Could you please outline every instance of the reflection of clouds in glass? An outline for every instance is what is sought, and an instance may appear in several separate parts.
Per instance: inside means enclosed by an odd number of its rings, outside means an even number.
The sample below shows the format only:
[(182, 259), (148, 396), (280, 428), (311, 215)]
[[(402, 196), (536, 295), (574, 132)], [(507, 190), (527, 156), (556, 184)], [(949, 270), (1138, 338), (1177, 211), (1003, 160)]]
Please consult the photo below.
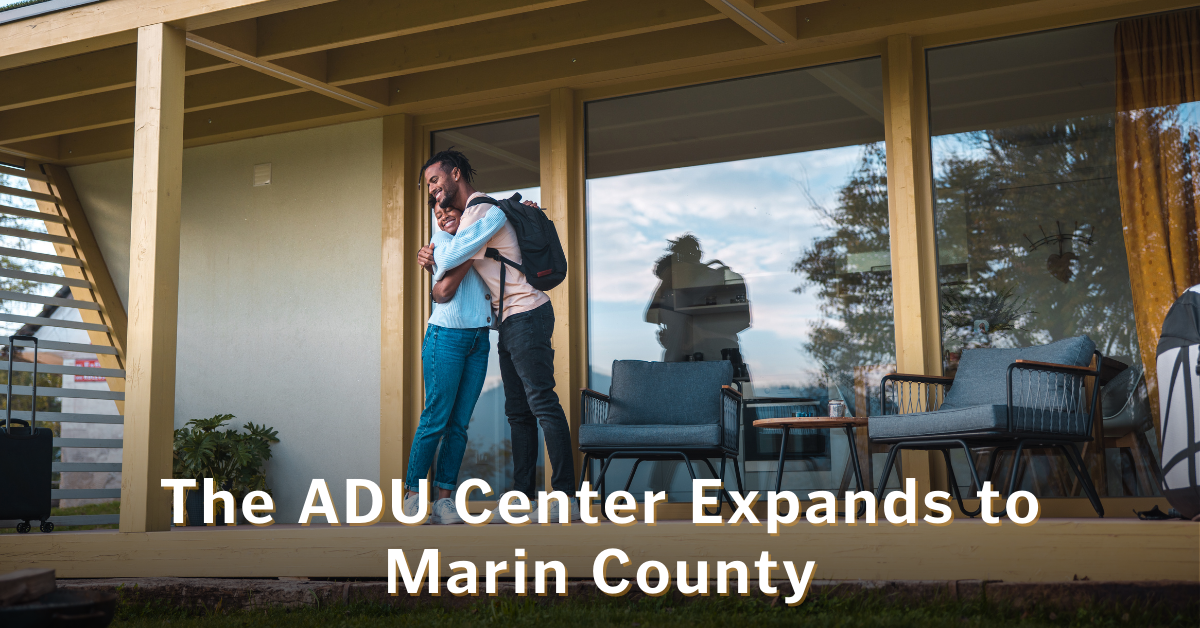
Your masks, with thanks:
[[(588, 180), (589, 250), (592, 264), (603, 263), (604, 269), (593, 268), (589, 275), (589, 291), (591, 299), (612, 301), (629, 300), (644, 301), (658, 283), (652, 273), (654, 260), (663, 254), (668, 240), (689, 232), (699, 237), (705, 249), (705, 259), (719, 259), (740, 273), (763, 276), (773, 274), (791, 290), (801, 279), (789, 269), (804, 247), (829, 229), (801, 189), (806, 184), (817, 203), (827, 206), (836, 202), (837, 190), (858, 163), (858, 147), (848, 147), (815, 152)], [(771, 241), (763, 242), (763, 233), (771, 233)], [(782, 286), (766, 285), (772, 293)]]
[(759, 385), (796, 384), (817, 366), (801, 347), (814, 323), (824, 320), (815, 291), (793, 292), (806, 278), (791, 271), (794, 263), (816, 239), (830, 236), (832, 228), (814, 205), (834, 207), (841, 187), (860, 163), (860, 146), (588, 180), (587, 185), (590, 323), (592, 363), (597, 371), (607, 373), (613, 359), (662, 360), (656, 325), (644, 322), (646, 307), (659, 282), (653, 272), (655, 262), (665, 254), (668, 242), (689, 232), (700, 240), (704, 261), (719, 260), (745, 279), (752, 320), (750, 328), (738, 334), (742, 351)]

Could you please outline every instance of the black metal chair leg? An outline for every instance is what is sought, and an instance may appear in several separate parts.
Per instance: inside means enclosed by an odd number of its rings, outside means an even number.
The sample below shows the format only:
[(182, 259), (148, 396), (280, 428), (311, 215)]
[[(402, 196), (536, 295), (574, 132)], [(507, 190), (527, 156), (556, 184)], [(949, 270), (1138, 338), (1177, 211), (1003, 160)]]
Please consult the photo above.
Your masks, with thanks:
[(642, 458), (636, 458), (633, 467), (624, 486), (624, 491), (628, 492), (638, 468), (642, 462)]
[(616, 454), (615, 453), (609, 455), (601, 466), (600, 473), (598, 480), (599, 496), (601, 503), (603, 503), (606, 497), (606, 491), (605, 484), (607, 471)]
[(583, 460), (583, 466), (581, 470), (579, 490), (582, 491), (583, 485), (587, 478), (589, 474), (590, 466), (590, 455), (585, 452)]
[(778, 494), (781, 488), (782, 476), (784, 469), (784, 465), (786, 458), (789, 433), (790, 433), (790, 428), (784, 425), (783, 430), (782, 439), (778, 464), (777, 469), (777, 478), (775, 488), (775, 492)]
[[(858, 456), (856, 439), (854, 433), (854, 428), (846, 426), (844, 429), (848, 439), (850, 456), (852, 462), (852, 466), (855, 476), (857, 492), (863, 492), (865, 487), (860, 461)], [(866, 511), (866, 504), (865, 501), (859, 506), (857, 513), (857, 518), (863, 518)]]
[[(955, 442), (963, 448), (968, 462), (968, 466), (972, 482), (979, 487), (979, 477), (975, 459), (970, 449), (964, 441), (959, 440)], [(978, 509), (971, 511), (966, 509), (961, 497), (961, 491), (958, 491), (958, 500), (960, 511), (967, 516), (972, 518), (978, 516), (982, 511), (982, 506)], [(953, 469), (949, 455), (949, 450), (945, 450), (949, 475), (953, 486), (957, 488), (957, 482), (953, 474)]]
[(1064, 453), (1071, 462), (1076, 474), (1094, 509), (1100, 518), (1104, 518), (1104, 510), (1097, 491), (1087, 470), (1086, 465), (1074, 444), (1068, 443), (1058, 443), (1057, 445)]
[[(693, 482), (698, 479), (691, 461), (689, 457), (683, 452), (678, 452), (683, 459), (686, 465)], [(716, 512), (709, 512), (707, 508), (703, 509), (705, 514), (711, 516), (720, 514), (722, 510), (721, 506), (724, 495), (724, 489), (718, 491), (718, 502)], [(702, 459), (709, 467), (715, 476), (715, 470), (707, 459)]]
[(1019, 474), (1022, 453), (1024, 453), (1025, 441), (1023, 440), (1018, 442), (1014, 455), (1010, 477), (1005, 498), (1011, 496), (1017, 489), (1017, 482)]
[(890, 447), (882, 472), (876, 492), (876, 509), (882, 504), (883, 498), (883, 494), (886, 489), (886, 485), (897, 453), (901, 448), (899, 443)]
[[(987, 471), (983, 479), (984, 482), (990, 482), (993, 476), (995, 468), (995, 464), (1001, 451), (1005, 450), (1005, 448), (995, 447), (989, 454)], [(982, 490), (982, 485), (980, 485), (979, 490)]]
[(947, 469), (947, 475), (952, 495), (956, 499), (960, 512), (966, 514), (970, 517), (973, 517), (965, 507), (953, 468), (953, 465), (949, 449), (941, 449)]
[[(722, 488), (725, 493), (725, 497), (732, 508), (734, 502), (729, 494), (727, 489), (724, 489), (725, 474), (726, 470), (727, 460), (727, 456), (722, 456), (720, 468), (720, 478), (722, 482)], [(742, 493), (739, 482), (739, 494)]]
[(735, 455), (732, 459), (734, 467), (735, 474), (735, 478), (737, 482), (739, 493), (745, 494), (740, 468), (740, 464), (737, 457)]
[(720, 480), (722, 484), (719, 495), (718, 506), (720, 508), (722, 498), (733, 507), (734, 502), (732, 497), (724, 487), (724, 473), (725, 459), (722, 457), (722, 471), (720, 475), (718, 475), (716, 469), (707, 458), (703, 459), (703, 460), (708, 467), (715, 478)]

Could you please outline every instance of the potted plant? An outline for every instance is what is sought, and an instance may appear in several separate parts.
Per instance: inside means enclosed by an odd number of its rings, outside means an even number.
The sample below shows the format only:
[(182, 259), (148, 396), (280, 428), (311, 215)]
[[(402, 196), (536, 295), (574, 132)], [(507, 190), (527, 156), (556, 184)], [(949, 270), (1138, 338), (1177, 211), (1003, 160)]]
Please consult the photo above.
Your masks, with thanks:
[[(239, 505), (244, 496), (253, 491), (271, 492), (267, 485), (264, 465), (272, 456), (271, 445), (278, 442), (277, 431), (265, 425), (260, 426), (249, 422), (243, 426), (244, 432), (240, 432), (235, 428), (218, 429), (235, 418), (232, 414), (223, 414), (204, 419), (193, 419), (174, 432), (173, 471), (174, 478), (188, 478), (197, 480), (197, 489), (187, 491), (185, 506), (190, 525), (203, 525), (202, 487), (204, 478), (212, 478), (219, 490), (230, 491)], [(224, 500), (217, 500), (214, 504), (214, 519), (217, 525), (225, 525), (223, 516)]]
[(1003, 289), (997, 292), (978, 285), (975, 290), (960, 292), (944, 291), (941, 296), (942, 330), (945, 359), (944, 366), (946, 375), (952, 375), (956, 368), (963, 349), (992, 347), (992, 334), (1021, 330), (1019, 325), (1022, 319), (1037, 312), (1028, 308), (1029, 299), (1015, 296), (1012, 288)]

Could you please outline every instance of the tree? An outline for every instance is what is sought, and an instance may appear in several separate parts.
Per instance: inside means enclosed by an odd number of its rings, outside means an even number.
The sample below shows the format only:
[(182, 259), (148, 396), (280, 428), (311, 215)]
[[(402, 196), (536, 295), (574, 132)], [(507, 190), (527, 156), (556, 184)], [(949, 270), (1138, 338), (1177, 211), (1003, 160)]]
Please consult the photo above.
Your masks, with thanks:
[[(940, 157), (935, 193), (942, 290), (954, 297), (973, 297), (980, 302), (1005, 294), (1027, 305), (1014, 330), (991, 336), (991, 345), (1026, 346), (1083, 334), (1089, 335), (1105, 355), (1135, 355), (1137, 343), (1116, 176), (1115, 115), (1105, 114), (957, 135)], [(961, 330), (947, 329), (947, 351), (962, 337)], [(988, 312), (980, 311), (975, 318), (985, 318)]]
[(829, 209), (809, 199), (834, 231), (827, 237), (816, 239), (794, 264), (792, 270), (804, 279), (794, 290), (797, 294), (811, 289), (822, 302), (820, 310), (824, 318), (810, 327), (809, 338), (801, 345), (819, 364), (826, 379), (842, 388), (844, 395), (853, 390), (854, 367), (890, 365), (894, 363), (895, 346), (891, 270), (885, 263), (865, 268), (848, 266), (848, 259), (885, 259), (890, 248), (888, 216), (886, 154), (882, 143), (863, 145), (859, 165), (839, 192), (837, 205)]
[[(8, 256), (0, 256), (0, 269), (53, 275), (62, 276), (61, 268), (56, 265)], [(0, 276), (0, 290), (23, 293), (46, 293), (47, 285), (32, 281)], [(6, 214), (0, 214), (0, 227), (34, 231), (46, 231), (42, 221), (23, 218)], [(3, 299), (0, 303), (0, 312), (33, 315), (28, 304)], [(5, 236), (0, 237), (4, 247), (26, 250), (30, 249), (30, 241), (23, 238)], [(29, 203), (21, 199), (7, 195), (0, 195), (0, 205), (8, 206), (20, 209), (28, 209)], [(0, 175), (0, 185), (17, 188), (20, 180), (8, 175)], [(5, 325), (13, 332), (19, 325), (10, 323)]]

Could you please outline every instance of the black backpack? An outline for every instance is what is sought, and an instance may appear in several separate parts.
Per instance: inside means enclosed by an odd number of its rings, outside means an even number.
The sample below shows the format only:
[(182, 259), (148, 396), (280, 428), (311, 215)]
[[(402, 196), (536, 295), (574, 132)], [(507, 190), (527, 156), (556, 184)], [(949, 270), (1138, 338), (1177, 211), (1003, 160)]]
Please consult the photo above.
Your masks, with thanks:
[(515, 233), (522, 258), (521, 265), (501, 255), (496, 249), (488, 248), (484, 255), (501, 263), (501, 293), (497, 303), (501, 314), (497, 318), (497, 326), (502, 318), (503, 290), (505, 279), (505, 267), (510, 266), (524, 273), (527, 282), (538, 290), (545, 292), (561, 284), (567, 274), (567, 261), (556, 228), (543, 209), (524, 205), (520, 194), (514, 194), (509, 199), (498, 200), (485, 196), (477, 197), (469, 202), (467, 207), (485, 203), (495, 205), (502, 210)]

